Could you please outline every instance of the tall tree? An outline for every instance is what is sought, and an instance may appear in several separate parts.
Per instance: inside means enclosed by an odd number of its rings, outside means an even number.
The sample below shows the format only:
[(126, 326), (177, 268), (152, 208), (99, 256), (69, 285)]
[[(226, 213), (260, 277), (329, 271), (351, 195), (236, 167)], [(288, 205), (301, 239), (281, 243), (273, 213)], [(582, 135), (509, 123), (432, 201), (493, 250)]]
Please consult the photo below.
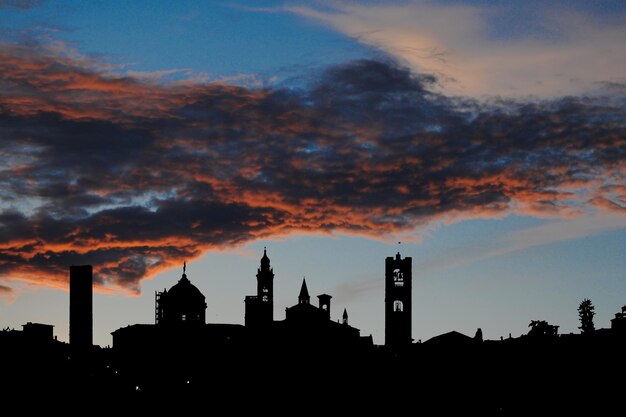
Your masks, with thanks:
[(594, 307), (590, 299), (583, 299), (578, 308), (578, 312), (581, 325), (579, 328), (583, 334), (589, 333), (595, 330), (593, 319), (595, 314)]

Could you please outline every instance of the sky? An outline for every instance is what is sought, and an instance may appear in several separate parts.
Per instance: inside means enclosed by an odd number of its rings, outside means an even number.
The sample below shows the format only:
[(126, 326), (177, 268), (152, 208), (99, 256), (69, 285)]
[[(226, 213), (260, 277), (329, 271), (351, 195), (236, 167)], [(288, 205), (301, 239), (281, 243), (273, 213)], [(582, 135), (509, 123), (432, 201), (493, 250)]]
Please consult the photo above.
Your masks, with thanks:
[(207, 322), (243, 323), (243, 298), (256, 290), (255, 274), (265, 246), (275, 273), (275, 319), (284, 319), (284, 308), (295, 304), (303, 277), (313, 298), (320, 293), (332, 294), (331, 317), (337, 320), (346, 307), (352, 325), (384, 344), (384, 259), (398, 252), (413, 259), (413, 338), (420, 341), (454, 329), (472, 336), (479, 326), (488, 340), (525, 334), (532, 319), (559, 325), (561, 333), (578, 332), (577, 305), (587, 297), (596, 305), (596, 327), (605, 327), (626, 302), (626, 41), (626, 4), (620, 1), (321, 1), (161, 2), (0, 0), (0, 328), (17, 328), (29, 321), (53, 324), (59, 340), (68, 340), (68, 266), (92, 263), (96, 282), (94, 301), (94, 343), (111, 345), (110, 332), (129, 324), (154, 322), (154, 292), (176, 284), (186, 260), (188, 278), (207, 296)]

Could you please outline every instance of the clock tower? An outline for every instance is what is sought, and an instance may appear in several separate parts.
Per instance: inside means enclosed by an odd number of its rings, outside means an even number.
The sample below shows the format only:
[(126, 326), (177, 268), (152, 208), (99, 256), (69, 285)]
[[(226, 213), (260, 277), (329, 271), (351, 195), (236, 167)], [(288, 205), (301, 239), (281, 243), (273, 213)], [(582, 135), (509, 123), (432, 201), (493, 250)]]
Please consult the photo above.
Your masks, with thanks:
[(270, 260), (267, 255), (265, 247), (264, 253), (261, 259), (261, 264), (257, 271), (257, 296), (247, 296), (245, 299), (245, 326), (259, 326), (268, 325), (273, 322), (273, 283), (274, 275), (273, 270), (270, 266)]
[(385, 263), (385, 345), (392, 348), (400, 348), (408, 346), (412, 343), (412, 326), (411, 322), (412, 310), (412, 258), (408, 257), (402, 258), (399, 252), (394, 257), (387, 257)]

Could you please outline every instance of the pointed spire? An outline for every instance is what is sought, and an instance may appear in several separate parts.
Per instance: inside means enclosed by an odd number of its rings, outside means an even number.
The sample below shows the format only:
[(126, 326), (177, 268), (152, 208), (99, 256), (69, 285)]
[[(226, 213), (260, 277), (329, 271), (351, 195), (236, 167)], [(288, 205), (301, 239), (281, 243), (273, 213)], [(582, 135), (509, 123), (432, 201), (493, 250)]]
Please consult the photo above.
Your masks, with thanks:
[(306, 279), (304, 278), (303, 277), (303, 281), (298, 299), (299, 300), (299, 304), (310, 304), (310, 298), (308, 290), (306, 283)]
[(348, 324), (348, 315), (347, 310), (348, 309), (344, 308), (343, 317), (342, 315), (342, 320), (343, 324)]

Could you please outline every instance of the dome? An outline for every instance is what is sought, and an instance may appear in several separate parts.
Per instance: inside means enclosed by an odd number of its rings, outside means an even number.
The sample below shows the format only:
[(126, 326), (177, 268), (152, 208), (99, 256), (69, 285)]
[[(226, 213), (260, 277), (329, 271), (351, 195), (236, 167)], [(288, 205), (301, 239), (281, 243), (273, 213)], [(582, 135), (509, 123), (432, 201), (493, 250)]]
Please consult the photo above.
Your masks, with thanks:
[(180, 280), (168, 290), (156, 294), (156, 311), (157, 323), (170, 325), (175, 324), (187, 325), (188, 324), (204, 324), (206, 307), (205, 297), (196, 286), (189, 281), (185, 272), (186, 268), (186, 262), (183, 268), (183, 274)]
[(168, 292), (168, 301), (174, 303), (186, 304), (191, 303), (200, 302), (204, 303), (205, 297), (197, 287), (191, 283), (185, 273), (181, 278)]

